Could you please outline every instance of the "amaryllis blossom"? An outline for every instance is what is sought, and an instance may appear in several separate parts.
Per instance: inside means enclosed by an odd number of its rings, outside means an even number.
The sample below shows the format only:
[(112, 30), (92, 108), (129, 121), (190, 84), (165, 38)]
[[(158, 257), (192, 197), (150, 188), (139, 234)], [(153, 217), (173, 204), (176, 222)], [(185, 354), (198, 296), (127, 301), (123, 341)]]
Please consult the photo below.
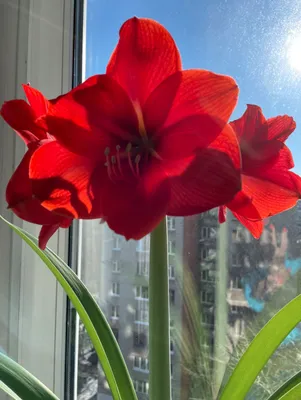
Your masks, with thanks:
[[(263, 219), (284, 211), (294, 206), (300, 197), (301, 191), (301, 178), (290, 170), (294, 167), (292, 155), (285, 142), (296, 126), (293, 118), (286, 115), (267, 119), (263, 115), (261, 108), (255, 105), (248, 105), (246, 110), (242, 117), (230, 123), (230, 125), (236, 133), (240, 144), (242, 163), (242, 188), (233, 199), (220, 209), (219, 218), (222, 223), (225, 219), (226, 206), (231, 210), (236, 218), (252, 233), (255, 238), (259, 238), (263, 229)], [(245, 200), (245, 206), (242, 205)]]
[(73, 218), (67, 218), (56, 214), (48, 210), (41, 205), (39, 200), (35, 197), (32, 188), (32, 183), (29, 177), (29, 164), (33, 154), (40, 147), (53, 140), (43, 129), (35, 124), (35, 120), (46, 112), (48, 102), (41, 93), (27, 85), (24, 85), (24, 90), (30, 104), (23, 100), (14, 100), (4, 103), (1, 109), (1, 115), (4, 119), (17, 133), (24, 141), (27, 145), (28, 149), (22, 160), (7, 185), (6, 196), (9, 208), (22, 219), (42, 226), (39, 236), (39, 246), (44, 249), (48, 240), (56, 231), (60, 227), (66, 228), (70, 226)]
[(240, 157), (238, 143), (232, 128), (226, 124), (237, 102), (238, 88), (233, 78), (202, 70), (182, 70), (180, 55), (173, 39), (163, 26), (153, 20), (133, 18), (124, 23), (120, 31), (119, 41), (108, 63), (106, 74), (93, 76), (70, 92), (50, 101), (47, 113), (36, 122), (56, 140), (41, 146), (33, 155), (30, 161), (30, 177), (33, 182), (34, 194), (48, 210), (66, 214), (75, 218), (100, 217), (116, 232), (128, 238), (139, 239), (150, 232), (165, 215), (181, 216), (199, 213), (230, 201), (241, 186), (240, 177)]

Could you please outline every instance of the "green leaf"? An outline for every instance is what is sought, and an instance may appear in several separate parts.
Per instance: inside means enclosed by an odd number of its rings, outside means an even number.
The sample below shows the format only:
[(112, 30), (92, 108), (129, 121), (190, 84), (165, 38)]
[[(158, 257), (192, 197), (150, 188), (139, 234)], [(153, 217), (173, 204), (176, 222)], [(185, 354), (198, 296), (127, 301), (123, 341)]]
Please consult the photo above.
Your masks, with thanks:
[(301, 394), (301, 383), (299, 383), (281, 397), (277, 399), (282, 400), (300, 400)]
[(83, 283), (66, 263), (62, 260), (50, 249), (43, 251), (38, 247), (36, 238), (32, 235), (10, 223), (0, 216), (0, 218), (8, 224), (36, 253), (42, 260), (57, 279), (70, 299), (77, 311), (88, 333), (96, 351), (112, 393), (114, 400), (138, 400), (129, 373), (115, 337), (104, 315), (94, 299), (86, 287)]
[[(301, 384), (301, 371), (300, 371), (291, 378), (288, 380), (270, 396), (268, 400), (278, 400), (283, 398), (283, 396), (288, 394), (291, 390), (295, 388), (299, 385)], [(301, 395), (297, 398), (300, 399)], [(289, 399), (290, 399), (290, 397), (286, 397)]]
[(56, 396), (42, 383), (25, 369), (17, 363), (4, 354), (0, 352), (0, 388), (2, 389), (14, 399), (17, 400), (59, 400), (57, 396)]
[(301, 320), (301, 294), (284, 306), (273, 318), (271, 318), (268, 322), (260, 331), (253, 340), (239, 361), (222, 392), (219, 400), (243, 400), (260, 372), (274, 352), (291, 331)]

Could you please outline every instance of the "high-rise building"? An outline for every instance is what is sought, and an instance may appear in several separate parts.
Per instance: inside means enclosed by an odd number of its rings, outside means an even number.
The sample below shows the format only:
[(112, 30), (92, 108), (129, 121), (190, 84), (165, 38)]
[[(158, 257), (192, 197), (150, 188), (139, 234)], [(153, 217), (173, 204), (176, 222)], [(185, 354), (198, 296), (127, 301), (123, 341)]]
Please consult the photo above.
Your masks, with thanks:
[[(130, 372), (139, 399), (147, 399), (149, 386), (148, 332), (149, 324), (149, 313), (148, 309), (149, 295), (148, 279), (149, 275), (149, 253), (150, 239), (149, 235), (138, 241), (131, 240), (127, 242), (123, 237), (115, 234), (104, 225), (89, 222), (83, 224), (83, 235), (84, 240), (81, 267), (81, 274), (84, 281), (100, 305), (108, 320), (118, 342)], [(178, 399), (181, 375), (180, 364), (180, 354), (175, 349), (173, 335), (173, 331), (180, 320), (182, 305), (181, 293), (176, 283), (177, 273), (177, 259), (182, 256), (183, 246), (183, 218), (177, 218), (169, 217), (167, 221), (168, 225), (168, 261), (169, 285), (171, 313), (171, 362), (173, 398)], [(86, 340), (83, 328), (80, 332), (79, 367), (79, 376), (80, 374), (78, 393), (81, 400), (95, 399), (104, 400), (111, 399), (109, 388), (99, 364), (93, 366), (87, 359), (90, 355), (91, 348)], [(96, 389), (92, 390), (92, 378), (95, 386), (95, 375), (97, 380)]]

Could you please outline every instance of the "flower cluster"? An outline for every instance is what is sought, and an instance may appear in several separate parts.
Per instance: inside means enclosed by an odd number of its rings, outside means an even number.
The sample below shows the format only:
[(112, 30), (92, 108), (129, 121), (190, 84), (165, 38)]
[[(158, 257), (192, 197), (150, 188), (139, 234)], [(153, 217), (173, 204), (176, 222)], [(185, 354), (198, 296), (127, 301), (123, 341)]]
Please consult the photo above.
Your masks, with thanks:
[(8, 184), (6, 194), (8, 205), (20, 218), (42, 226), (39, 238), (40, 247), (45, 248), (48, 240), (59, 227), (69, 227), (74, 218), (87, 219), (99, 218), (107, 222), (111, 229), (129, 239), (139, 239), (150, 232), (165, 215), (184, 216), (196, 214), (220, 206), (219, 219), (224, 222), (227, 208), (257, 237), (261, 235), (263, 219), (294, 206), (301, 195), (301, 178), (290, 171), (294, 162), (285, 141), (295, 128), (294, 120), (287, 116), (265, 119), (259, 106), (249, 105), (241, 119), (228, 123), (238, 99), (238, 86), (232, 78), (201, 69), (183, 70), (179, 52), (173, 39), (166, 29), (157, 22), (147, 19), (132, 18), (121, 26), (119, 41), (109, 61), (105, 74), (93, 76), (69, 92), (49, 101), (37, 90), (27, 85), (23, 87), (28, 101), (20, 100), (7, 101), (1, 108), (1, 115), (25, 142), (28, 150)]

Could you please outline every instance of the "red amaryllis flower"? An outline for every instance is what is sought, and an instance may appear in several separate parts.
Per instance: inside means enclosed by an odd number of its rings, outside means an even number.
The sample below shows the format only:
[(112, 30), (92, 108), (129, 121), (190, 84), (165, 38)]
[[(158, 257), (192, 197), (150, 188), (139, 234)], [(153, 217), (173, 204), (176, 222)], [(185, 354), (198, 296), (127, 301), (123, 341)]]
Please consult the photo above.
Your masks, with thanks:
[[(39, 124), (57, 140), (44, 145), (35, 152), (30, 163), (30, 177), (33, 181), (34, 191), (44, 207), (52, 211), (59, 209), (79, 218), (95, 209), (114, 231), (128, 238), (139, 239), (152, 230), (165, 215), (181, 216), (199, 213), (230, 201), (240, 188), (240, 158), (237, 140), (227, 122), (236, 104), (238, 91), (235, 81), (229, 77), (202, 70), (182, 70), (180, 56), (174, 41), (164, 27), (152, 20), (133, 18), (124, 23), (120, 31), (120, 38), (108, 64), (106, 74), (94, 76), (70, 92), (50, 102), (47, 115), (39, 120)], [(220, 138), (217, 146), (208, 147), (217, 137)]]
[(254, 105), (248, 105), (247, 109), (241, 118), (230, 123), (231, 126), (236, 133), (240, 144), (242, 160), (242, 190), (228, 203), (220, 209), (219, 218), (222, 223), (225, 219), (226, 206), (231, 210), (236, 218), (252, 233), (255, 238), (259, 238), (263, 228), (263, 219), (284, 211), (294, 206), (300, 197), (301, 189), (301, 178), (290, 170), (294, 165), (292, 154), (285, 144), (285, 141), (294, 130), (296, 125), (292, 117), (285, 115), (267, 119), (263, 115), (261, 108)]
[(34, 195), (31, 181), (29, 177), (29, 163), (36, 149), (53, 140), (42, 128), (35, 124), (35, 119), (46, 113), (48, 102), (41, 93), (27, 85), (23, 85), (29, 104), (23, 100), (14, 100), (4, 103), (1, 109), (1, 114), (5, 121), (12, 127), (28, 146), (28, 150), (8, 183), (6, 191), (6, 197), (8, 205), (17, 216), (29, 222), (42, 225), (39, 237), (39, 246), (44, 249), (49, 239), (56, 231), (60, 227), (66, 228), (70, 226), (72, 218), (63, 217), (52, 212), (43, 207), (40, 202)]

